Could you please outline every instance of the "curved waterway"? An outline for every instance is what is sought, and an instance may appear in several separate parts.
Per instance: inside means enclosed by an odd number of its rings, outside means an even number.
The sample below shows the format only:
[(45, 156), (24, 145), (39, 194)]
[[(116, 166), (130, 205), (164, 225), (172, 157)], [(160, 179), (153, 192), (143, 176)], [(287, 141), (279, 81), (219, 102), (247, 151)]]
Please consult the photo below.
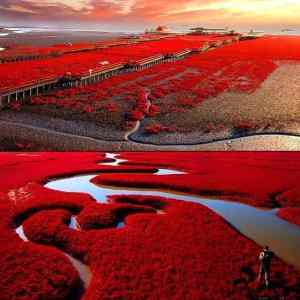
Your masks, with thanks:
[[(78, 294), (78, 299), (80, 298), (82, 291), (80, 290), (85, 289), (89, 286), (92, 276), (92, 274), (90, 268), (79, 260), (63, 252), (65, 256), (69, 259), (73, 266), (77, 271), (79, 275), (82, 285)], [(29, 242), (30, 241), (27, 237), (24, 232), (23, 225), (20, 225), (16, 230), (17, 235), (25, 242)], [(70, 221), (69, 227), (73, 229), (75, 229), (73, 224), (76, 223), (77, 225), (77, 221), (76, 221), (73, 216)], [(76, 228), (77, 231), (80, 228)]]
[[(94, 198), (98, 203), (108, 203), (108, 196), (117, 195), (135, 195), (156, 196), (174, 199), (181, 201), (196, 203), (207, 207), (225, 219), (235, 229), (261, 246), (269, 245), (278, 256), (288, 263), (294, 266), (300, 270), (300, 231), (299, 227), (280, 218), (276, 214), (277, 210), (264, 209), (255, 207), (237, 202), (209, 199), (199, 196), (155, 189), (124, 188), (120, 187), (111, 187), (93, 184), (91, 180), (97, 176), (101, 176), (101, 170), (97, 173), (73, 176), (52, 180), (45, 184), (46, 188), (58, 191), (72, 193), (82, 193), (87, 194)], [(90, 268), (78, 260), (64, 252), (78, 272), (83, 284), (83, 292), (89, 285), (92, 275)], [(114, 161), (98, 164), (107, 166), (117, 167), (126, 160), (120, 159), (118, 154), (107, 153), (106, 158)], [(163, 169), (160, 169), (152, 175), (161, 176), (167, 175), (172, 176), (180, 176), (186, 173), (181, 170)], [(75, 215), (70, 218), (69, 227), (73, 230), (81, 230)], [(22, 225), (16, 229), (16, 232), (23, 241), (27, 242), (29, 241), (25, 234)], [(117, 224), (116, 228), (120, 229), (127, 225), (124, 221)], [(78, 298), (82, 296), (82, 291)], [(125, 175), (127, 170), (124, 170)]]
[[(103, 162), (105, 163), (100, 162), (99, 165), (112, 166), (118, 166), (123, 163), (126, 162), (127, 162), (127, 160), (118, 158), (119, 155), (118, 154), (110, 153), (106, 153), (106, 157), (107, 159), (111, 159), (114, 161), (110, 162)], [(156, 175), (178, 175), (187, 174), (187, 173), (182, 171), (171, 169), (158, 169), (158, 171), (153, 174)], [(148, 172), (147, 174), (149, 174)], [(126, 174), (126, 171), (125, 172)]]
[[(98, 203), (106, 203), (109, 196), (116, 195), (136, 195), (157, 196), (175, 199), (179, 201), (183, 201), (197, 203), (207, 207), (222, 217), (242, 234), (254, 241), (261, 246), (269, 245), (276, 254), (285, 261), (294, 266), (300, 270), (300, 231), (299, 227), (280, 218), (276, 214), (277, 210), (267, 210), (236, 202), (208, 199), (198, 196), (154, 189), (124, 188), (118, 188), (96, 185), (90, 181), (96, 176), (101, 176), (101, 171), (97, 174), (93, 174), (78, 176), (73, 176), (50, 181), (44, 187), (58, 191), (76, 193), (83, 193), (88, 194), (94, 198)], [(165, 175), (179, 176), (184, 173), (178, 170), (168, 170)], [(116, 159), (113, 165), (116, 166), (121, 162), (125, 162), (118, 159), (116, 154), (107, 154), (107, 158)], [(160, 175), (163, 175), (166, 169), (162, 169)]]

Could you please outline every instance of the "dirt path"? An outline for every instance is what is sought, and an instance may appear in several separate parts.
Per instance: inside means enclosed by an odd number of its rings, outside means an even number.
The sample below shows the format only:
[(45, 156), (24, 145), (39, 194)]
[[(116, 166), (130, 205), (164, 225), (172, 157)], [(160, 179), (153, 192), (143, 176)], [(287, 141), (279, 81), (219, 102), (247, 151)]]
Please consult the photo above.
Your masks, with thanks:
[[(140, 119), (139, 121), (137, 121), (135, 126), (125, 134), (125, 140), (129, 142), (133, 141), (132, 136), (139, 131), (142, 123)], [(145, 91), (146, 103), (147, 107), (146, 108), (146, 113), (149, 113), (150, 108), (152, 104), (150, 100), (149, 99), (150, 93), (151, 95), (151, 91), (152, 90), (148, 89)]]

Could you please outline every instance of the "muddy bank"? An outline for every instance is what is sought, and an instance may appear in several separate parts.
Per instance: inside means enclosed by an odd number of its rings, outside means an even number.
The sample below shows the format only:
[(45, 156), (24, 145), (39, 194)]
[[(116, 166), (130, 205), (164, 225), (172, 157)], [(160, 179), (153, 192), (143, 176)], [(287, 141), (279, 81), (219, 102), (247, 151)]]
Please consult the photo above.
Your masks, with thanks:
[(240, 138), (224, 140), (204, 144), (192, 145), (151, 145), (132, 142), (108, 142), (82, 136), (78, 136), (40, 128), (18, 123), (0, 121), (0, 129), (2, 138), (20, 138), (41, 145), (46, 149), (65, 151), (125, 151), (195, 151), (199, 150), (214, 151), (300, 151), (300, 137), (294, 136), (273, 134), (265, 135), (257, 135)]
[(113, 124), (108, 124), (104, 128), (104, 124), (100, 124), (96, 122), (87, 121), (81, 120), (67, 120), (62, 118), (49, 116), (28, 111), (29, 112), (14, 112), (9, 110), (5, 110), (0, 112), (0, 120), (4, 121), (20, 123), (26, 125), (37, 127), (43, 129), (47, 129), (63, 133), (93, 138), (101, 140), (110, 141), (125, 141), (124, 136), (127, 130), (122, 130), (117, 128)]
[(125, 34), (119, 33), (106, 32), (88, 31), (58, 30), (52, 29), (41, 29), (39, 30), (35, 29), (30, 31), (28, 28), (19, 28), (19, 30), (5, 30), (5, 34), (1, 38), (1, 44), (5, 46), (5, 47), (13, 45), (20, 45), (43, 46), (49, 46), (55, 44), (73, 43), (88, 42), (93, 42), (101, 40), (105, 40), (113, 38), (117, 38), (121, 36), (126, 36)]
[(91, 122), (66, 120), (56, 118), (52, 118), (31, 113), (21, 112), (2, 111), (0, 114), (0, 121), (1, 139), (4, 148), (6, 143), (8, 148), (3, 150), (11, 150), (10, 142), (5, 143), (5, 140), (9, 141), (13, 139), (39, 145), (39, 149), (65, 151), (79, 150), (77, 151), (94, 150), (113, 151), (142, 150), (146, 151), (157, 150), (181, 150), (185, 151), (194, 150), (284, 150), (288, 151), (300, 149), (298, 140), (300, 140), (298, 127), (296, 123), (286, 125), (285, 130), (278, 131), (276, 128), (263, 129), (252, 132), (253, 131), (236, 132), (233, 130), (225, 129), (221, 131), (211, 133), (197, 132), (182, 134), (184, 133), (160, 134), (152, 136), (141, 134), (146, 123), (146, 120), (138, 121), (132, 130), (127, 131), (116, 130), (112, 128), (105, 128)]

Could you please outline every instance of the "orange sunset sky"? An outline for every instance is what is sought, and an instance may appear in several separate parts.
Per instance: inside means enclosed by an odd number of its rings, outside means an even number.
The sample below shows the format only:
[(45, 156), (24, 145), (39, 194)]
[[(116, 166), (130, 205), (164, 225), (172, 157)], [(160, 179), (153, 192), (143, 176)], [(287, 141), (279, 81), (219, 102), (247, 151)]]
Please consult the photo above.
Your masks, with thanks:
[(99, 27), (117, 29), (143, 29), (147, 26), (153, 26), (159, 24), (172, 26), (177, 25), (182, 25), (227, 26), (237, 28), (281, 28), (300, 27), (300, 0), (76, 0), (0, 0), (0, 25), (25, 24), (37, 24), (41, 25), (60, 24), (75, 26)]

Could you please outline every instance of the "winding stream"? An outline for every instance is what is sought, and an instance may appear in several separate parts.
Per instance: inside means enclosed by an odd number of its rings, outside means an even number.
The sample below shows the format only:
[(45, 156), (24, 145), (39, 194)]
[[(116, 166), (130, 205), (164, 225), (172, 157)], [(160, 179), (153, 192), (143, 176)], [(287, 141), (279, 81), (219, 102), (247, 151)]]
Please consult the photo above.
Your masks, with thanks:
[(269, 245), (276, 254), (287, 262), (295, 266), (300, 270), (300, 229), (295, 225), (289, 223), (283, 220), (276, 215), (276, 210), (266, 210), (235, 202), (207, 199), (197, 196), (178, 194), (174, 192), (159, 191), (150, 189), (140, 189), (122, 188), (118, 189), (102, 186), (97, 186), (90, 181), (100, 174), (92, 174), (90, 175), (76, 176), (52, 181), (46, 184), (47, 188), (59, 191), (68, 192), (86, 193), (93, 197), (98, 203), (107, 203), (107, 196), (116, 195), (138, 195), (157, 196), (201, 204), (212, 210), (221, 216), (240, 232), (257, 243), (262, 246)]
[[(79, 260), (71, 256), (66, 253), (63, 254), (69, 259), (73, 266), (77, 271), (84, 289), (88, 288), (89, 285), (92, 277), (92, 274), (90, 268)], [(23, 225), (21, 225), (15, 230), (20, 239), (21, 239), (25, 242), (29, 242), (29, 240), (26, 236), (24, 232)], [(72, 228), (72, 219), (71, 219), (69, 227)]]
[[(58, 191), (73, 193), (83, 193), (88, 194), (94, 198), (98, 203), (107, 203), (109, 196), (116, 195), (134, 195), (157, 196), (169, 198), (204, 205), (222, 217), (243, 235), (249, 238), (261, 246), (269, 245), (274, 252), (282, 259), (300, 270), (300, 231), (299, 227), (280, 218), (276, 214), (277, 210), (264, 209), (255, 207), (237, 202), (209, 199), (194, 195), (177, 193), (172, 191), (166, 191), (154, 189), (124, 188), (117, 188), (93, 184), (91, 181), (94, 177), (101, 175), (100, 170), (99, 173), (84, 175), (80, 175), (52, 180), (45, 184), (46, 188)], [(80, 274), (87, 288), (91, 277), (90, 269), (80, 262), (76, 267), (77, 260), (76, 263), (72, 262)], [(174, 176), (179, 176), (186, 173), (179, 170), (163, 169), (158, 169), (160, 170), (152, 175), (161, 176), (169, 175)], [(116, 161), (109, 163), (99, 163), (103, 165), (117, 166), (121, 163), (126, 162), (126, 160), (119, 159), (117, 154), (106, 153), (106, 158), (114, 159)], [(76, 220), (76, 216), (72, 216), (69, 227), (75, 230), (81, 230)], [(21, 225), (16, 231), (23, 240), (27, 240)], [(127, 225), (121, 222), (116, 228), (121, 228)], [(69, 257), (71, 261), (74, 259)]]
[[(66, 192), (76, 192), (88, 194), (94, 198), (98, 203), (106, 203), (108, 196), (115, 195), (138, 195), (157, 196), (201, 204), (209, 208), (222, 217), (241, 233), (254, 241), (261, 246), (269, 245), (276, 254), (288, 263), (292, 264), (300, 270), (300, 231), (299, 227), (280, 218), (276, 214), (277, 210), (267, 210), (236, 202), (208, 199), (198, 196), (184, 194), (168, 191), (162, 191), (154, 189), (147, 189), (117, 188), (95, 185), (90, 181), (101, 173), (93, 174), (57, 179), (49, 182), (44, 186), (50, 189)], [(161, 169), (156, 175), (164, 175), (181, 176), (182, 171)], [(114, 167), (125, 160), (116, 160), (117, 154), (107, 154), (108, 158), (116, 159)]]

